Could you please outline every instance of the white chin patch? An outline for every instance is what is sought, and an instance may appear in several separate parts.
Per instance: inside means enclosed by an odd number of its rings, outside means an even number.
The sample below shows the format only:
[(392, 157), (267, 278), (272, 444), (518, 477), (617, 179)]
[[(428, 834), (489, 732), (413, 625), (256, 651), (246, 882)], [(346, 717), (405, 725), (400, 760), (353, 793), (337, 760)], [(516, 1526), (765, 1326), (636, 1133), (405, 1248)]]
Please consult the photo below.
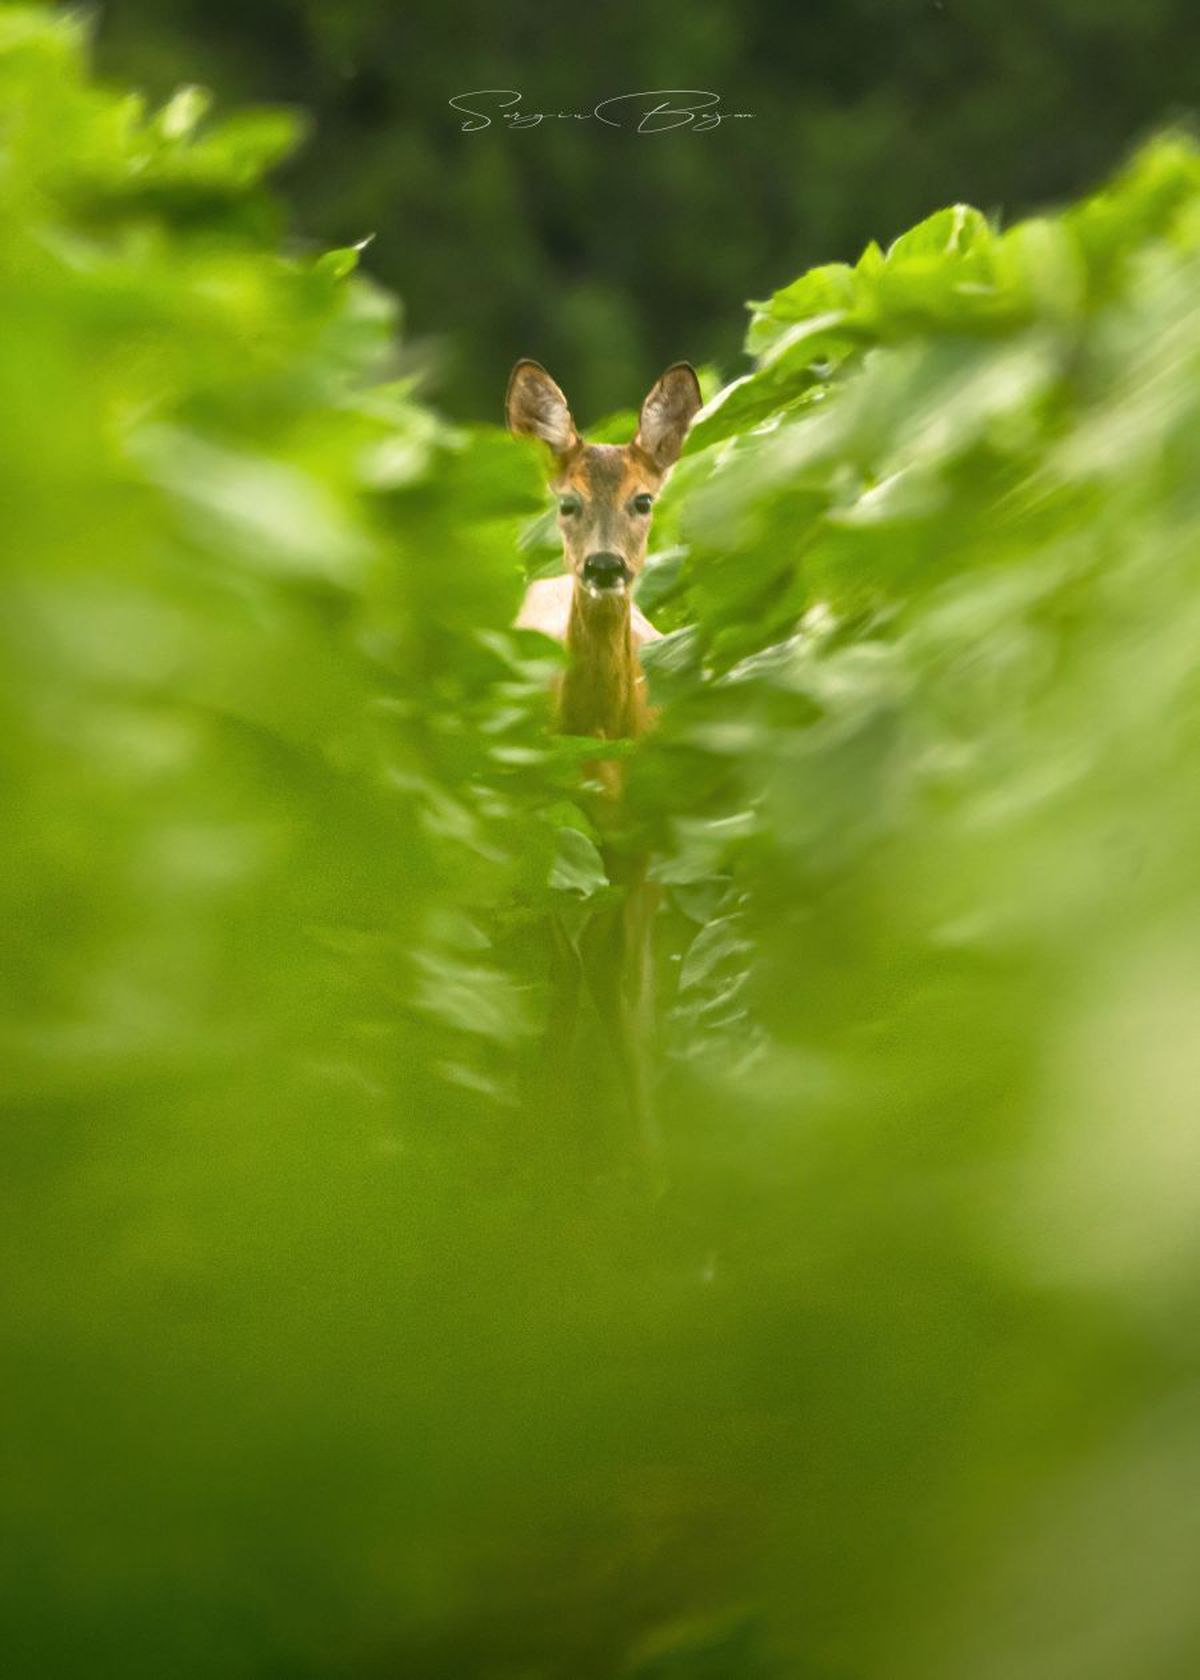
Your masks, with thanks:
[(614, 600), (623, 598), (627, 593), (627, 584), (622, 580), (612, 586), (603, 587), (584, 581), (583, 586), (589, 597), (599, 600)]

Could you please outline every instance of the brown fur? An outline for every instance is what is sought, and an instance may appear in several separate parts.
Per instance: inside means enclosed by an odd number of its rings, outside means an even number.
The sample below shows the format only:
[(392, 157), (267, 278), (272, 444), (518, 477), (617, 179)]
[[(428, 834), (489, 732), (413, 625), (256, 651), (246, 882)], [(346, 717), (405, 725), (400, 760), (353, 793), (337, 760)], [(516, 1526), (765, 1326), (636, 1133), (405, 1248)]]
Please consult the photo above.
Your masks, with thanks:
[[(571, 491), (581, 499), (582, 513), (574, 516), (558, 515), (568, 569), (576, 579), (566, 640), (571, 659), (558, 693), (558, 727), (565, 733), (615, 739), (641, 735), (651, 722), (645, 680), (632, 632), (631, 595), (627, 592), (612, 600), (592, 596), (579, 582), (586, 554), (598, 546), (621, 555), (636, 580), (644, 565), (650, 518), (627, 512), (634, 495), (656, 491), (664, 478), (635, 447), (580, 445), (553, 485), (557, 492)], [(611, 763), (600, 772), (602, 782), (612, 790), (621, 785), (617, 767)]]
[[(580, 436), (563, 392), (540, 364), (523, 360), (514, 366), (505, 403), (509, 425), (515, 433), (537, 437), (550, 448), (554, 466), (550, 486), (559, 500), (558, 524), (563, 546), (565, 568), (574, 585), (566, 638), (572, 659), (559, 695), (559, 727), (567, 732), (614, 739), (642, 733), (650, 719), (633, 629), (630, 592), (644, 566), (652, 515), (637, 499), (656, 496), (677, 456), (701, 398), (696, 378), (689, 364), (675, 364), (653, 385), (642, 406), (637, 434), (628, 445), (589, 444)], [(583, 571), (589, 554), (618, 554), (629, 572), (628, 588), (610, 597), (595, 596), (583, 585)]]
[[(553, 454), (552, 489), (561, 502), (558, 519), (571, 595), (564, 636), (570, 657), (557, 694), (557, 727), (564, 733), (616, 740), (642, 735), (652, 721), (637, 641), (656, 634), (643, 618), (636, 629), (631, 590), (644, 565), (652, 515), (635, 498), (657, 494), (678, 455), (701, 398), (695, 374), (687, 364), (676, 364), (657, 381), (643, 403), (636, 437), (628, 445), (588, 444), (580, 436), (561, 390), (539, 364), (523, 361), (512, 370), (506, 403), (510, 430), (541, 439)], [(555, 979), (552, 983), (547, 1067), (566, 1069), (581, 979), (588, 983), (607, 1034), (643, 1151), (656, 1151), (648, 1056), (653, 1028), (653, 960), (651, 932), (658, 891), (646, 878), (646, 859), (605, 846), (608, 878), (625, 889), (621, 901), (593, 913), (573, 948), (559, 929)], [(599, 554), (619, 555), (628, 572), (627, 587), (595, 593), (583, 581), (588, 558)], [(609, 829), (623, 785), (619, 762), (602, 758), (590, 767), (606, 794), (595, 814), (602, 832)], [(541, 627), (535, 614), (524, 621)]]

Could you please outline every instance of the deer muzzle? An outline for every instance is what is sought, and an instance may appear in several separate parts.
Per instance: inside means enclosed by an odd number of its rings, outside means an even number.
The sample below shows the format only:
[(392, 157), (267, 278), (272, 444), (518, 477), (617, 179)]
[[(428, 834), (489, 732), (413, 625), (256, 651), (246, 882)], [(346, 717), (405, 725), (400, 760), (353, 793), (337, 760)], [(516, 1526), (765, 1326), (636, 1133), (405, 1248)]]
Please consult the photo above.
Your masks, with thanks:
[(590, 555), (585, 559), (582, 571), (582, 580), (586, 589), (593, 595), (603, 595), (626, 592), (632, 577), (631, 571), (624, 558), (614, 552), (600, 551)]

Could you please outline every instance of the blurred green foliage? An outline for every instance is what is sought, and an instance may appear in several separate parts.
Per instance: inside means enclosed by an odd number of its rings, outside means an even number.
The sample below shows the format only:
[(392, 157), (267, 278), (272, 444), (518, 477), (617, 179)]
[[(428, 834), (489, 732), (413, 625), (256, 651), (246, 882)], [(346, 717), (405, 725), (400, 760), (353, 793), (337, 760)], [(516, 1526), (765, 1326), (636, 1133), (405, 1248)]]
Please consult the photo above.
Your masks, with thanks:
[[(242, 98), (279, 100), (315, 113), (315, 134), (287, 174), (308, 228), (349, 244), (374, 231), (372, 270), (400, 290), (424, 355), (437, 351), (439, 398), (459, 417), (494, 418), (509, 368), (519, 355), (536, 356), (554, 371), (587, 421), (628, 402), (655, 369), (683, 356), (734, 370), (740, 337), (733, 303), (775, 287), (814, 263), (851, 258), (871, 239), (888, 240), (934, 205), (963, 199), (1012, 216), (1093, 187), (1139, 137), (1196, 105), (1200, 12), (1192, 0), (676, 0), (548, 8), (534, 0), (394, 0), (106, 0), (99, 10), (102, 67), (164, 98), (179, 81), (196, 80)], [(671, 131), (651, 136), (557, 118), (523, 131), (464, 133), (449, 98), (478, 89), (517, 89), (527, 112), (587, 111), (609, 96), (681, 87), (720, 93), (723, 110), (755, 113), (707, 132)]]
[(0, 8), (0, 505), (4, 510), (4, 824), (3, 1606), (7, 1672), (24, 1676), (554, 1680), (1191, 1680), (1200, 1652), (1194, 1597), (1198, 1251), (1196, 1107), (1199, 990), (1200, 151), (1172, 136), (1145, 148), (1107, 190), (1062, 215), (1007, 228), (953, 207), (850, 266), (814, 270), (754, 309), (754, 372), (710, 400), (664, 500), (642, 601), (669, 634), (651, 653), (662, 723), (630, 759), (629, 820), (663, 883), (660, 1087), (668, 1192), (655, 1201), (623, 1170), (614, 1091), (599, 1078), (565, 1122), (528, 1099), (546, 1004), (546, 923), (610, 894), (580, 795), (580, 744), (547, 735), (546, 686), (559, 652), (509, 626), (524, 580), (546, 560), (538, 463), (495, 429), (447, 426), (396, 376), (395, 305), (342, 251), (288, 255), (262, 175), (295, 136), (278, 113), (217, 117), (189, 90), (157, 109), (92, 83), (78, 20)]

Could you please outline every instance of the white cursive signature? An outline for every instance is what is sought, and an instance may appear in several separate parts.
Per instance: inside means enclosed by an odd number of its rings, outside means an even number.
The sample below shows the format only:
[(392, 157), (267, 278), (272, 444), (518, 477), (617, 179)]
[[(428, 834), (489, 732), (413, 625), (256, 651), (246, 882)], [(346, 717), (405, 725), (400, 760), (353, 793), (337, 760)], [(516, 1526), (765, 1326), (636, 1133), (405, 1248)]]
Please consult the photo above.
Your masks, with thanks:
[(522, 111), (522, 94), (517, 90), (491, 88), (452, 96), (447, 103), (466, 117), (460, 128), (465, 134), (491, 128), (495, 119), (486, 107), (493, 102), (497, 108), (495, 114), (509, 129), (535, 128), (545, 121), (593, 121), (645, 135), (686, 128), (697, 134), (718, 127), (723, 120), (752, 118), (756, 113), (720, 110), (720, 95), (708, 91), (677, 89), (625, 94), (603, 100), (587, 111)]

